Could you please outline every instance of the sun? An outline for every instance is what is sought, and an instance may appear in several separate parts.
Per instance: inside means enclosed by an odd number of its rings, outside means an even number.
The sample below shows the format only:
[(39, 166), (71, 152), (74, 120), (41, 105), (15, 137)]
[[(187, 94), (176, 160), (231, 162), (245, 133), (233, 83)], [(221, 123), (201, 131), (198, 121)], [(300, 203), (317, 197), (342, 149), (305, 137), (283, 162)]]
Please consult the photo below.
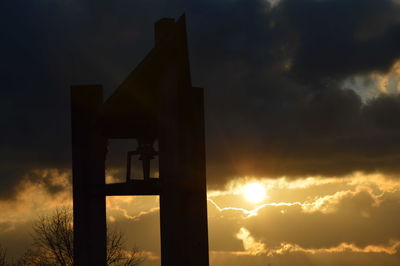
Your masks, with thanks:
[(260, 183), (256, 182), (252, 182), (244, 186), (243, 190), (243, 194), (246, 200), (253, 203), (258, 203), (262, 201), (266, 198), (266, 191), (264, 186)]

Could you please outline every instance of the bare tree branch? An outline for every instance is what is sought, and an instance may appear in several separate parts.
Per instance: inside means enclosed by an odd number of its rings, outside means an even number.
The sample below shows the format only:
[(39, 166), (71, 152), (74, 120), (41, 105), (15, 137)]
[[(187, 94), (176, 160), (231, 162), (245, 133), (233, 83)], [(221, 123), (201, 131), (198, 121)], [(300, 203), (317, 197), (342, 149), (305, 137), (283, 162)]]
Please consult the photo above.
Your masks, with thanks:
[(109, 232), (107, 235), (107, 265), (130, 266), (135, 266), (140, 264), (144, 261), (144, 257), (135, 247), (131, 250), (125, 250), (120, 247), (125, 246), (125, 243), (122, 232), (115, 230), (109, 230)]
[(6, 249), (4, 248), (0, 245), (0, 266), (4, 266), (8, 265), (6, 263)]
[[(54, 214), (50, 216), (43, 216), (33, 225), (33, 246), (24, 255), (16, 265), (39, 266), (56, 265), (69, 266), (73, 266), (73, 218), (72, 211), (66, 208), (56, 209)], [(135, 248), (129, 251), (124, 249), (125, 243), (123, 235), (120, 231), (110, 230), (107, 235), (107, 265), (112, 266), (136, 266), (141, 264), (144, 260), (144, 256)]]

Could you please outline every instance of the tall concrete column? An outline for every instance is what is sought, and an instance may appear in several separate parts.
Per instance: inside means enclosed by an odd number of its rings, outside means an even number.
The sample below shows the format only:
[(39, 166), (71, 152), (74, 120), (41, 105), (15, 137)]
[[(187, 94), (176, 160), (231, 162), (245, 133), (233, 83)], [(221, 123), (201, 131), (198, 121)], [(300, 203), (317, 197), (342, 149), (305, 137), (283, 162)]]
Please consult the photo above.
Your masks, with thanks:
[(105, 195), (96, 192), (95, 189), (104, 186), (105, 182), (105, 156), (106, 142), (105, 138), (101, 136), (95, 126), (95, 121), (98, 117), (103, 102), (102, 95), (102, 87), (98, 85), (71, 86), (71, 109), (72, 131), (72, 151), (73, 173), (73, 198), (74, 244), (74, 265), (79, 266), (106, 266), (106, 210)]
[(158, 105), (159, 170), (162, 187), (160, 198), (160, 214), (162, 266), (172, 265), (177, 266), (205, 266), (209, 265), (206, 182), (205, 169), (205, 151), (203, 105), (203, 89), (191, 86), (184, 17), (179, 24), (170, 19), (162, 19), (155, 24), (156, 47), (169, 37), (173, 30), (180, 30), (181, 34), (176, 37), (169, 53), (165, 55), (167, 64), (160, 78)]

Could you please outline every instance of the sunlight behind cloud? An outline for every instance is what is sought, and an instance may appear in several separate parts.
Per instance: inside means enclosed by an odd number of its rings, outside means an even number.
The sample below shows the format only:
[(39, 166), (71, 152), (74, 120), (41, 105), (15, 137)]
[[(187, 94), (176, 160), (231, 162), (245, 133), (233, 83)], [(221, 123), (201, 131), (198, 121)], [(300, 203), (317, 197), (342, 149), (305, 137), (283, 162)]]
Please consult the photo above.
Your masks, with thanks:
[[(398, 177), (377, 173), (370, 174), (356, 172), (346, 176), (336, 177), (306, 176), (302, 178), (292, 179), (284, 177), (276, 178), (247, 176), (234, 178), (222, 189), (208, 191), (208, 214), (210, 233), (211, 253), (214, 258), (233, 256), (237, 259), (243, 258), (255, 260), (264, 257), (272, 260), (282, 256), (304, 254), (315, 257), (324, 254), (371, 254), (367, 256), (398, 256), (400, 248), (400, 241), (397, 232), (396, 214), (400, 205), (400, 181)], [(54, 169), (41, 169), (33, 172), (21, 181), (15, 200), (0, 201), (0, 209), (3, 215), (0, 219), (0, 239), (8, 239), (7, 236), (15, 235), (21, 232), (27, 235), (27, 224), (41, 214), (46, 213), (59, 206), (72, 206), (71, 195), (70, 173)], [(133, 197), (126, 196), (120, 197), (107, 197), (107, 216), (109, 222), (124, 229), (128, 234), (129, 241), (153, 255), (149, 261), (159, 262), (159, 204), (158, 197), (151, 196)], [(375, 227), (382, 221), (388, 221), (383, 228)], [(321, 225), (330, 224), (331, 230), (325, 231)], [(13, 255), (17, 248), (7, 246)], [(243, 263), (242, 265), (264, 265), (266, 264)], [(113, 172), (109, 172), (109, 179), (114, 180)]]
[(246, 185), (243, 189), (243, 194), (247, 201), (254, 203), (258, 203), (262, 201), (266, 198), (266, 191), (264, 187), (261, 183), (254, 182)]
[[(362, 197), (368, 197), (370, 200), (370, 207), (375, 208), (379, 207), (386, 193), (394, 193), (400, 190), (400, 181), (390, 178), (378, 173), (366, 175), (360, 172), (356, 172), (348, 176), (324, 178), (318, 177), (309, 177), (290, 180), (284, 177), (276, 179), (266, 178), (262, 178), (256, 179), (247, 177), (234, 179), (226, 186), (225, 190), (216, 190), (208, 192), (208, 200), (220, 213), (227, 212), (236, 212), (241, 213), (243, 218), (250, 218), (258, 215), (259, 212), (266, 208), (277, 207), (285, 208), (286, 207), (298, 206), (303, 213), (314, 213), (331, 214), (337, 212), (340, 205), (343, 201), (356, 199)], [(262, 202), (267, 198), (269, 202)], [(244, 197), (247, 201), (242, 201)]]

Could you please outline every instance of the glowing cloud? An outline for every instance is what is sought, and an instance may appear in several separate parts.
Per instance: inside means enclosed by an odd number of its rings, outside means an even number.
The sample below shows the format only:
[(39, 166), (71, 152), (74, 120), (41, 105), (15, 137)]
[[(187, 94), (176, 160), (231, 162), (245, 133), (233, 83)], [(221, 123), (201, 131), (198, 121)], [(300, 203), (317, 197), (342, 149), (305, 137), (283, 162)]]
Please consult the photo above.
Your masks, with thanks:
[[(208, 194), (208, 200), (219, 212), (230, 211), (234, 211), (241, 212), (246, 219), (257, 215), (259, 211), (267, 207), (281, 207), (299, 206), (304, 213), (311, 213), (318, 212), (327, 214), (336, 212), (339, 205), (343, 200), (354, 198), (362, 194), (366, 194), (372, 199), (372, 207), (379, 207), (385, 194), (400, 191), (400, 181), (391, 179), (379, 174), (374, 174), (366, 175), (358, 172), (346, 177), (338, 178), (334, 177), (328, 178), (311, 177), (293, 180), (288, 180), (284, 177), (277, 179), (272, 179), (262, 178), (258, 180), (246, 178), (239, 178), (232, 181), (227, 185), (225, 190), (217, 191), (210, 191)], [(283, 201), (269, 202), (257, 205), (255, 208), (249, 209), (233, 204), (229, 206), (222, 207), (218, 202), (217, 198), (225, 196), (244, 196), (249, 202), (258, 203), (265, 199), (266, 195), (274, 191), (290, 192), (303, 191), (303, 195), (307, 190), (317, 188), (318, 192), (318, 195), (301, 200), (291, 201)], [(329, 185), (338, 187), (334, 193), (321, 190), (319, 188)]]
[(359, 247), (353, 244), (344, 242), (336, 246), (327, 248), (311, 249), (304, 248), (298, 245), (290, 243), (281, 243), (279, 247), (272, 249), (268, 251), (268, 255), (271, 256), (275, 254), (279, 254), (280, 255), (291, 252), (300, 252), (312, 254), (327, 253), (340, 253), (344, 252), (365, 253), (383, 253), (391, 255), (396, 254), (400, 246), (400, 241), (391, 241), (387, 246), (379, 245), (370, 245), (363, 247)]
[(252, 237), (250, 233), (247, 229), (242, 227), (236, 235), (237, 239), (242, 240), (243, 244), (243, 247), (248, 255), (256, 255), (265, 254), (266, 252), (265, 244), (262, 243), (256, 240)]

